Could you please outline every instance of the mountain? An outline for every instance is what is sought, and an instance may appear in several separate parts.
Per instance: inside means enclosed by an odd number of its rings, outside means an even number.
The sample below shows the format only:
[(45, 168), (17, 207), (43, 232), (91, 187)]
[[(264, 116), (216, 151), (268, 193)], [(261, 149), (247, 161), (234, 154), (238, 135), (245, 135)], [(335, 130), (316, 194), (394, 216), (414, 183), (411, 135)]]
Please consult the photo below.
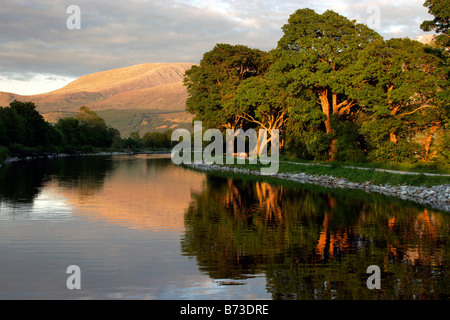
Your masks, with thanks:
[(12, 93), (0, 92), (0, 105), (6, 106), (15, 99), (21, 101), (32, 101), (37, 105), (38, 109), (49, 122), (56, 122), (59, 118), (67, 116), (77, 112), (81, 106), (85, 106), (97, 112), (100, 116), (105, 115), (105, 120), (108, 124), (120, 130), (123, 137), (128, 136), (130, 132), (136, 131), (142, 134), (149, 131), (165, 130), (169, 128), (188, 127), (193, 117), (185, 112), (185, 102), (187, 98), (187, 92), (183, 84), (184, 73), (194, 65), (189, 63), (155, 63), (153, 64), (143, 64), (100, 72), (83, 76), (60, 89), (47, 93), (27, 96), (19, 95)]
[(434, 43), (436, 36), (432, 34), (429, 34), (425, 35), (421, 35), (414, 38), (413, 40), (420, 42), (427, 45), (430, 45)]

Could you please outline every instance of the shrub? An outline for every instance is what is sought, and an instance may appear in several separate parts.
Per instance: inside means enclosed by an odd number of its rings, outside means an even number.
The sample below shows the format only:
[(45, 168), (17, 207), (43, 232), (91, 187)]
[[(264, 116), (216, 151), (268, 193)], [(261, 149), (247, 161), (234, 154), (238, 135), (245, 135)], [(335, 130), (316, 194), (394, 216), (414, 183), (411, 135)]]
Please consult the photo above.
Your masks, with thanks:
[(383, 144), (371, 152), (370, 152), (369, 156), (370, 160), (382, 162), (397, 162), (395, 163), (408, 162), (414, 163), (423, 157), (423, 151), (420, 145), (416, 143), (404, 141), (400, 141), (396, 143), (391, 142), (387, 142)]
[(5, 160), (10, 156), (10, 152), (9, 149), (3, 146), (0, 146), (0, 163), (4, 163)]

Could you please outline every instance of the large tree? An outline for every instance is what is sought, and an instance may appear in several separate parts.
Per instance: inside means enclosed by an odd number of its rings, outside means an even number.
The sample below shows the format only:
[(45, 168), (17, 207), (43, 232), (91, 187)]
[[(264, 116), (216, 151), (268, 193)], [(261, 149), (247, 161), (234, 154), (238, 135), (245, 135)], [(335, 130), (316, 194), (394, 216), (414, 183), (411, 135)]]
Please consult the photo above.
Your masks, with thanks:
[[(382, 39), (380, 35), (363, 24), (359, 24), (329, 10), (320, 15), (310, 9), (302, 9), (297, 11), (289, 18), (288, 22), (283, 28), (284, 36), (280, 39), (276, 52), (278, 59), (274, 64), (272, 71), (284, 75), (284, 84), (288, 92), (294, 96), (303, 95), (305, 87), (315, 94), (317, 103), (323, 115), (323, 125), (327, 134), (334, 135), (334, 130), (332, 126), (332, 116), (352, 115), (359, 103), (350, 96), (347, 91), (353, 80), (348, 71), (355, 62), (360, 52), (371, 42)], [(332, 159), (335, 152), (336, 139), (334, 139), (330, 151), (330, 159)]]
[(450, 24), (450, 0), (425, 0), (424, 6), (428, 8), (429, 13), (434, 16), (434, 19), (425, 21), (421, 25), (421, 29), (425, 31), (435, 31), (437, 34), (437, 43), (442, 45), (448, 48), (450, 47), (450, 36), (449, 32)]
[(265, 74), (269, 65), (268, 53), (241, 45), (217, 44), (214, 49), (204, 54), (200, 64), (193, 66), (190, 70), (186, 71), (184, 83), (186, 85), (189, 96), (186, 102), (186, 110), (195, 115), (195, 120), (203, 121), (203, 127), (210, 128), (233, 129), (243, 120), (236, 109), (236, 105), (234, 102), (235, 95), (238, 87), (241, 82), (249, 78)]
[[(446, 69), (447, 71), (447, 81), (445, 86), (439, 96), (444, 105), (447, 116), (450, 112), (450, 68), (449, 64), (450, 62), (450, 35), (449, 31), (450, 25), (450, 0), (425, 0), (424, 6), (428, 8), (429, 13), (434, 16), (433, 20), (424, 21), (421, 26), (424, 31), (435, 31), (437, 34), (436, 43), (446, 48), (443, 54), (446, 55), (447, 61)], [(446, 130), (444, 133), (444, 146), (440, 156), (443, 156), (443, 161), (448, 163), (450, 159), (450, 135), (448, 131), (449, 126), (448, 121), (445, 126)]]
[(21, 120), (23, 125), (23, 130), (24, 130), (21, 134), (23, 135), (23, 139), (21, 143), (31, 147), (42, 146), (46, 146), (51, 142), (52, 129), (48, 122), (46, 122), (42, 115), (37, 111), (36, 105), (32, 102), (22, 102), (16, 100), (10, 103), (10, 108), (15, 111)]
[[(368, 46), (360, 55), (353, 68), (354, 82), (351, 87), (352, 95), (358, 99), (370, 118), (364, 125), (367, 135), (372, 138), (377, 147), (385, 146), (393, 156), (400, 151), (404, 153), (409, 150), (401, 150), (395, 146), (421, 131), (427, 136), (423, 156), (428, 157), (433, 137), (436, 131), (442, 127), (447, 121), (446, 110), (442, 101), (439, 96), (445, 84), (444, 59), (435, 51), (419, 42), (406, 39), (392, 39), (387, 41), (378, 41)], [(412, 144), (403, 144), (403, 149), (412, 147)]]
[[(281, 148), (284, 144), (283, 134), (285, 129), (286, 123), (289, 119), (287, 94), (276, 85), (274, 81), (266, 77), (253, 77), (242, 82), (238, 87), (235, 100), (236, 104), (236, 114), (254, 127), (267, 130), (269, 136), (272, 130), (279, 130), (281, 137)], [(265, 142), (270, 142), (272, 137)]]

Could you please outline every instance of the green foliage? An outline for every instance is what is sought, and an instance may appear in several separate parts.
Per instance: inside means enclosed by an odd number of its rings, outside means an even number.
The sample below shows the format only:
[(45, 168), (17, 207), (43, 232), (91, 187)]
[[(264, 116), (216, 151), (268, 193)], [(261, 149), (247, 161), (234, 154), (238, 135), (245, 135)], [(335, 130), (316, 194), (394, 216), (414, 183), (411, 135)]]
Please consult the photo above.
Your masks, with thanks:
[(16, 143), (20, 143), (25, 142), (25, 125), (24, 120), (20, 117), (15, 109), (8, 107), (0, 107), (0, 144), (6, 146)]
[(420, 145), (413, 142), (408, 142), (402, 140), (396, 143), (390, 142), (386, 142), (380, 145), (375, 149), (369, 153), (369, 159), (373, 161), (386, 162), (394, 162), (398, 163), (405, 162), (416, 162), (420, 160), (423, 156), (423, 152)]
[(237, 116), (240, 112), (236, 109), (237, 105), (234, 103), (234, 99), (238, 85), (246, 79), (264, 74), (268, 70), (269, 60), (268, 54), (260, 50), (252, 49), (242, 45), (217, 44), (214, 49), (204, 54), (199, 66), (194, 66), (186, 72), (184, 83), (186, 85), (189, 96), (186, 102), (186, 110), (191, 113), (196, 115), (195, 120), (202, 121), (205, 128), (234, 127), (241, 119)]
[(54, 126), (45, 121), (38, 111), (34, 103), (14, 101), (7, 108), (0, 107), (0, 161), (4, 160), (5, 156), (13, 155), (14, 156), (25, 157), (41, 155), (47, 153), (58, 153), (95, 152), (113, 147), (118, 148), (124, 148), (123, 143), (118, 130), (107, 126), (104, 120), (94, 112), (85, 107), (81, 108), (79, 113), (72, 117), (62, 118)]
[[(280, 84), (291, 96), (291, 117), (305, 122), (310, 129), (319, 130), (333, 136), (336, 130), (331, 123), (331, 116), (336, 116), (340, 120), (354, 119), (359, 109), (359, 105), (353, 98), (349, 90), (352, 86), (353, 77), (352, 68), (360, 52), (372, 42), (382, 38), (377, 33), (366, 26), (350, 20), (330, 10), (319, 14), (310, 9), (301, 9), (294, 13), (283, 28), (283, 36), (278, 43), (278, 47), (274, 52), (277, 58), (268, 74), (275, 74)], [(331, 158), (336, 151), (336, 140), (332, 140), (332, 145), (329, 151)]]
[(47, 130), (49, 130), (49, 125), (39, 113), (36, 109), (35, 103), (29, 102), (20, 102), (16, 100), (10, 103), (10, 108), (16, 112), (22, 122), (24, 131), (23, 132), (22, 142), (27, 145), (32, 147), (40, 145), (48, 145)]
[(419, 133), (430, 135), (448, 122), (448, 115), (446, 111), (445, 103), (439, 96), (445, 89), (446, 77), (444, 66), (445, 62), (441, 54), (418, 42), (407, 39), (393, 39), (386, 41), (376, 41), (363, 50), (354, 66), (354, 84), (352, 88), (352, 95), (357, 98), (364, 107), (364, 111), (368, 116), (368, 120), (362, 124), (361, 131), (370, 143), (371, 159), (386, 161), (417, 161), (419, 153), (423, 157), (428, 157), (427, 144), (422, 145), (423, 150), (419, 150), (419, 146), (411, 142)]
[(4, 163), (5, 160), (10, 156), (10, 152), (8, 148), (0, 145), (0, 164)]
[(62, 134), (65, 145), (74, 147), (89, 146), (100, 148), (108, 148), (112, 146), (113, 142), (120, 139), (120, 134), (118, 130), (107, 126), (104, 120), (96, 114), (96, 113), (85, 107), (81, 107), (80, 112), (73, 117), (61, 118), (54, 127)]
[(306, 123), (303, 123), (299, 121), (289, 121), (286, 130), (286, 143), (285, 154), (293, 156), (300, 159), (320, 161), (324, 161), (328, 160), (329, 156), (330, 145), (333, 139), (333, 135), (325, 133), (321, 130)]
[(83, 132), (85, 140), (83, 144), (98, 147), (107, 147), (111, 146), (114, 133), (108, 130), (108, 128), (104, 120), (100, 117), (93, 111), (88, 108), (84, 106), (80, 108), (80, 112), (75, 115), (75, 119), (79, 120), (79, 128), (81, 132)]
[(359, 126), (355, 123), (351, 121), (340, 121), (334, 117), (333, 126), (335, 129), (335, 134), (337, 138), (336, 149), (336, 161), (357, 163), (366, 161), (366, 156), (364, 150), (366, 150), (366, 143), (363, 135), (359, 134)]
[(330, 144), (332, 140), (332, 136), (324, 132), (320, 131), (314, 132), (304, 132), (303, 137), (303, 141), (309, 154), (312, 155), (313, 159), (319, 161), (324, 161), (328, 159), (328, 153), (330, 148)]
[[(205, 54), (199, 66), (194, 67), (186, 73), (185, 83), (189, 94), (187, 110), (192, 113), (208, 127), (223, 128), (276, 128), (281, 130), (281, 145), (285, 154), (316, 161), (331, 160), (343, 162), (387, 161), (412, 163), (420, 161), (430, 161), (442, 164), (448, 163), (448, 126), (450, 98), (449, 76), (450, 72), (448, 52), (439, 47), (432, 47), (407, 39), (397, 39), (385, 40), (373, 30), (330, 10), (320, 14), (310, 9), (301, 9), (292, 14), (282, 29), (283, 33), (276, 49), (266, 53), (246, 47), (221, 44)], [(436, 19), (422, 25), (429, 30), (435, 30), (443, 36), (448, 33), (448, 0), (427, 0), (425, 4)]]
[(62, 134), (64, 138), (64, 144), (74, 146), (78, 146), (84, 144), (85, 136), (80, 127), (80, 121), (72, 117), (67, 117), (69, 118), (64, 118), (59, 120), (55, 126)]
[(449, 32), (450, 24), (450, 0), (425, 0), (424, 6), (428, 8), (428, 13), (434, 16), (433, 20), (424, 21), (420, 26), (422, 30), (427, 31), (435, 31), (438, 35), (437, 40), (438, 44), (440, 44), (448, 48), (450, 47), (450, 36)]
[(27, 157), (32, 156), (36, 154), (33, 148), (31, 147), (25, 146), (21, 144), (15, 144), (9, 147), (9, 149), (11, 154), (18, 157)]
[(143, 138), (143, 143), (145, 147), (151, 148), (157, 150), (165, 150), (169, 149), (172, 145), (171, 137), (172, 131), (173, 130), (169, 130), (165, 132), (150, 132), (145, 134)]
[(131, 132), (130, 134), (130, 138), (133, 140), (140, 141), (141, 139), (139, 132)]

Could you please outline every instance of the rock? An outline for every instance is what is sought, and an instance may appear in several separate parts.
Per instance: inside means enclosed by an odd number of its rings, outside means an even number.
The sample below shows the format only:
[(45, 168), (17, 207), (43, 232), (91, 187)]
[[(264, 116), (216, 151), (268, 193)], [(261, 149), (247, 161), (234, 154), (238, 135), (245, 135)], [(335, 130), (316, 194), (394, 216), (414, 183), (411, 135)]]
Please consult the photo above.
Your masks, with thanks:
[[(423, 187), (404, 186), (374, 185), (370, 182), (358, 183), (354, 183), (342, 178), (338, 178), (327, 175), (320, 176), (316, 175), (310, 175), (303, 173), (280, 173), (273, 176), (283, 179), (291, 180), (304, 183), (320, 185), (329, 188), (342, 188), (340, 189), (351, 188), (364, 190), (367, 192), (375, 192), (391, 196), (396, 196), (400, 198), (405, 199), (432, 206), (445, 211), (450, 211), (450, 185), (434, 186), (429, 188)], [(260, 171), (254, 171), (223, 166), (224, 167), (204, 164), (197, 168), (204, 170), (210, 170), (233, 171), (236, 173), (243, 173), (248, 174), (261, 175)]]

